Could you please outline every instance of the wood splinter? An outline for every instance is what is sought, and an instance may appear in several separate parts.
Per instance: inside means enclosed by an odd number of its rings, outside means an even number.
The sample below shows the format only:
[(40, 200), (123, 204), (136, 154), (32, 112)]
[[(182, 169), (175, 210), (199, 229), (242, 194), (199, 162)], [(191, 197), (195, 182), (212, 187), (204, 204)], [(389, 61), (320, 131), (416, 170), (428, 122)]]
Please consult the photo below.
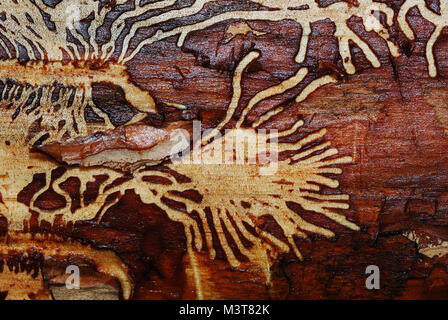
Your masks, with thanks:
[(137, 168), (143, 165), (157, 165), (171, 156), (175, 155), (189, 147), (189, 141), (186, 130), (182, 127), (184, 123), (179, 123), (163, 128), (157, 128), (143, 124), (135, 124), (95, 133), (91, 135), (63, 142), (54, 142), (37, 146), (33, 148), (50, 156), (59, 162), (63, 162), (72, 165), (79, 165), (84, 167), (103, 166), (122, 171), (133, 171)]

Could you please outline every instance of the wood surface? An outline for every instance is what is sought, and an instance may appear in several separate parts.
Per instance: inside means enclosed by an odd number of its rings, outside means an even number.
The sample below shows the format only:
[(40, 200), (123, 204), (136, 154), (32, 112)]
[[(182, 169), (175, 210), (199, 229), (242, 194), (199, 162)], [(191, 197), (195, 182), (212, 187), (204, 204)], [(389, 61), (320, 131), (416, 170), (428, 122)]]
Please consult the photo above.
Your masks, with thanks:
[[(13, 299), (448, 299), (448, 48), (448, 0), (216, 0), (110, 1), (0, 0), (0, 298)], [(81, 268), (81, 289), (66, 290), (66, 268), (72, 264)], [(365, 270), (370, 264), (380, 267), (381, 289), (367, 290)]]

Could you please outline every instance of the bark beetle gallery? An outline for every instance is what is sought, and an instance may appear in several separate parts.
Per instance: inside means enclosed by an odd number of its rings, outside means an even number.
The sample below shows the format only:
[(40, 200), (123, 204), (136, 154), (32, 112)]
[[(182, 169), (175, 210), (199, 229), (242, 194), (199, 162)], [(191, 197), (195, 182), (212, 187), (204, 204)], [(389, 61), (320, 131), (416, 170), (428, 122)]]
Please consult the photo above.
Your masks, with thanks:
[[(8, 299), (86, 298), (173, 299), (448, 298), (448, 157), (448, 79), (448, 0), (344, 0), (127, 0), (0, 0), (0, 172), (0, 268), (0, 297)], [(73, 265), (80, 267), (81, 290), (65, 290), (66, 267)], [(376, 264), (381, 272), (381, 290), (367, 290), (365, 269)]]

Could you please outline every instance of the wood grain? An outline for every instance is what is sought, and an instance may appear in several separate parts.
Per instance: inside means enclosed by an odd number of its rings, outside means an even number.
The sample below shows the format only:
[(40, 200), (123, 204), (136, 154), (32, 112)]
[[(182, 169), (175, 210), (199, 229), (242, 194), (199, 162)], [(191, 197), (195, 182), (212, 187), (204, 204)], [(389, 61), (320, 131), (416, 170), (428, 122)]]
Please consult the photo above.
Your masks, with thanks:
[[(50, 6), (47, 1), (4, 1), (0, 5), (0, 123), (0, 208), (1, 254), (0, 297), (8, 299), (130, 299), (448, 299), (448, 159), (448, 41), (448, 4), (447, 0), (337, 1), (204, 0), (188, 1), (66, 1)], [(182, 127), (192, 153), (154, 165), (143, 155), (134, 167), (122, 156), (120, 166), (68, 165), (60, 155), (80, 141), (100, 141), (106, 149), (125, 149), (130, 136), (115, 134), (139, 127), (143, 133)], [(73, 264), (81, 268), (81, 290), (65, 290), (66, 267)], [(367, 290), (365, 269), (376, 264), (381, 272), (381, 289)], [(217, 152), (230, 163), (210, 164), (210, 157)], [(277, 170), (265, 176), (259, 172), (271, 163)], [(239, 146), (248, 150), (237, 164)], [(226, 138), (233, 143), (231, 148), (219, 148)], [(80, 158), (101, 154), (94, 150)], [(197, 155), (203, 162), (193, 163)], [(38, 9), (48, 12), (44, 18)]]

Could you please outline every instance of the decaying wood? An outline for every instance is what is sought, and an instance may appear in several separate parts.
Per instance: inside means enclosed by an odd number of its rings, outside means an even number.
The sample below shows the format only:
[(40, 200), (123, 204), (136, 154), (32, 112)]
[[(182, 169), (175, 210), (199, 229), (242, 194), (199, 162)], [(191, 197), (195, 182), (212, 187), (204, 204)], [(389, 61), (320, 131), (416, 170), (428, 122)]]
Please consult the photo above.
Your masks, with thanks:
[[(0, 2), (0, 178), (0, 210), (1, 254), (0, 297), (8, 299), (116, 299), (210, 299), (411, 298), (448, 298), (448, 159), (445, 151), (448, 146), (448, 44), (447, 40), (448, 4), (446, 0), (337, 1), (315, 0), (215, 0), (113, 1), (63, 1), (51, 7), (43, 1), (13, 0)], [(81, 267), (81, 291), (65, 289), (65, 267), (72, 265)], [(381, 272), (381, 290), (367, 290), (365, 270), (368, 265), (377, 265)], [(171, 133), (183, 131), (182, 139)]]
[(156, 165), (181, 152), (188, 147), (188, 143), (181, 143), (175, 138), (176, 130), (181, 130), (179, 125), (169, 127), (165, 129), (160, 129), (150, 126), (142, 124), (122, 126), (115, 129), (96, 133), (90, 136), (77, 138), (69, 141), (59, 142), (54, 142), (37, 146), (38, 150), (48, 154), (57, 160), (72, 165), (76, 164), (88, 167), (95, 166), (103, 166), (128, 171), (141, 165)]

